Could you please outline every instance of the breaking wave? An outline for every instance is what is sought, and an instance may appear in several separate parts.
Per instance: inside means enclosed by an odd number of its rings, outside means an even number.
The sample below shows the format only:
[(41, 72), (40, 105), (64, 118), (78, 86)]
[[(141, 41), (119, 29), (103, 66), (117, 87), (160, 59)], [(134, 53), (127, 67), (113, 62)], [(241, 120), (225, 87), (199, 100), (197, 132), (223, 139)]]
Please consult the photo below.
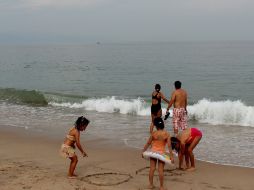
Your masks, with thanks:
[(243, 102), (239, 100), (235, 101), (228, 100), (224, 101), (211, 101), (207, 99), (202, 99), (195, 104), (190, 106), (188, 106), (189, 118), (192, 119), (196, 120), (199, 122), (203, 123), (207, 123), (217, 125), (219, 124), (224, 125), (234, 125), (249, 126), (254, 127), (254, 107), (252, 106), (246, 106)]
[[(234, 125), (249, 126), (254, 127), (254, 107), (250, 106), (246, 106), (244, 103), (239, 100), (235, 101), (228, 100), (224, 101), (212, 101), (207, 99), (203, 99), (192, 105), (187, 106), (188, 112), (188, 116), (190, 120), (194, 120), (203, 123), (207, 123), (215, 125), (221, 124), (222, 125)], [(99, 112), (114, 113), (129, 114), (143, 116), (150, 116), (150, 104), (141, 98), (133, 99), (122, 99), (112, 96), (113, 97), (97, 98), (91, 98), (84, 100), (80, 103), (76, 103), (64, 102), (63, 103), (49, 102), (49, 104), (53, 106), (57, 106), (73, 108), (82, 108), (86, 110), (91, 110)], [(163, 109), (163, 113), (165, 113), (165, 109)], [(172, 116), (172, 110), (171, 113)]]

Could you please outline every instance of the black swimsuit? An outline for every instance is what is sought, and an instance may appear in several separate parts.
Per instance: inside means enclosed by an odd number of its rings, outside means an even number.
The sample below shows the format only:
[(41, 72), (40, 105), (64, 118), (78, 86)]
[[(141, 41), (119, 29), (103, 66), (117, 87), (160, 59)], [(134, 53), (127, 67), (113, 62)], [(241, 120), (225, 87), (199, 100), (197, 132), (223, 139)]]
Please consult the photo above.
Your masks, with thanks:
[(151, 109), (151, 114), (156, 115), (157, 115), (157, 114), (161, 109), (161, 98), (159, 98), (156, 96), (160, 93), (157, 93), (154, 97), (152, 94), (152, 99), (155, 99), (159, 102), (156, 104), (152, 104)]

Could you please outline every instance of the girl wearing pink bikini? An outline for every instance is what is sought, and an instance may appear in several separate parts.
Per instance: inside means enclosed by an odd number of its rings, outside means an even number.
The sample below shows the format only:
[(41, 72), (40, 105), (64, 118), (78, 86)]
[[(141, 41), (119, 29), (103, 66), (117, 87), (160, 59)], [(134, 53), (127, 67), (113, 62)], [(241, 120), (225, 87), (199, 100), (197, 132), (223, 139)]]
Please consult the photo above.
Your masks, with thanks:
[(174, 149), (178, 152), (179, 164), (179, 169), (185, 169), (182, 167), (183, 163), (183, 158), (185, 155), (186, 169), (188, 171), (194, 171), (195, 169), (195, 162), (194, 157), (193, 150), (200, 141), (202, 137), (202, 133), (199, 129), (195, 128), (187, 128), (179, 133), (176, 137), (171, 137), (171, 141), (172, 149)]

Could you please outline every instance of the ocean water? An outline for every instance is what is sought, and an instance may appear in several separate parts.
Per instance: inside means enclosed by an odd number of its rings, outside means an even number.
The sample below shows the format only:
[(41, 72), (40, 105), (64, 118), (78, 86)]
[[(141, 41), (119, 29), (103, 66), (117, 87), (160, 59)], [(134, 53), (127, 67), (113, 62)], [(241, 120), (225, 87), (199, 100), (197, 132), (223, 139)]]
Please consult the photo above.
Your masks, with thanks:
[[(141, 149), (149, 136), (150, 114), (151, 94), (156, 83), (160, 83), (162, 87), (162, 92), (169, 98), (174, 88), (173, 84), (176, 79), (182, 81), (182, 87), (188, 91), (188, 106), (189, 126), (201, 128), (204, 135), (200, 143), (195, 150), (196, 155), (198, 159), (221, 164), (237, 165), (249, 167), (254, 167), (254, 97), (254, 42), (174, 42), (170, 43), (147, 43), (74, 45), (0, 46), (0, 125), (7, 127), (20, 127), (26, 130), (34, 130), (38, 132), (49, 132), (58, 135), (63, 135), (74, 122), (79, 115), (86, 115), (91, 121), (91, 125), (86, 132), (86, 136), (109, 139), (115, 142), (123, 142), (128, 146)], [(165, 122), (167, 131), (172, 132), (171, 117)], [(167, 104), (163, 104), (163, 114)]]

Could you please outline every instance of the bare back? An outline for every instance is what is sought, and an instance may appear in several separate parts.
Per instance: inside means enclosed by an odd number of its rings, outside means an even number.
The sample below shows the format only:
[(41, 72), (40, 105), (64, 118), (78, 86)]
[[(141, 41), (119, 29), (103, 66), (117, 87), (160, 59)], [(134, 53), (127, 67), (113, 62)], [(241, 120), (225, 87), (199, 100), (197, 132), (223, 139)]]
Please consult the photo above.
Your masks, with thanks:
[(187, 104), (187, 94), (185, 90), (181, 89), (178, 89), (174, 91), (172, 95), (173, 105), (174, 103), (174, 108), (186, 108)]
[(154, 132), (153, 131), (152, 137), (153, 141), (152, 142), (152, 150), (158, 152), (164, 153), (165, 151), (165, 146), (168, 142), (169, 137), (170, 137), (168, 133), (169, 132), (167, 132), (163, 130), (158, 130)]
[(153, 91), (152, 96), (152, 104), (156, 104), (161, 103), (157, 100), (163, 99), (166, 103), (169, 103), (169, 101), (165, 98), (164, 94), (160, 91), (161, 92)]

